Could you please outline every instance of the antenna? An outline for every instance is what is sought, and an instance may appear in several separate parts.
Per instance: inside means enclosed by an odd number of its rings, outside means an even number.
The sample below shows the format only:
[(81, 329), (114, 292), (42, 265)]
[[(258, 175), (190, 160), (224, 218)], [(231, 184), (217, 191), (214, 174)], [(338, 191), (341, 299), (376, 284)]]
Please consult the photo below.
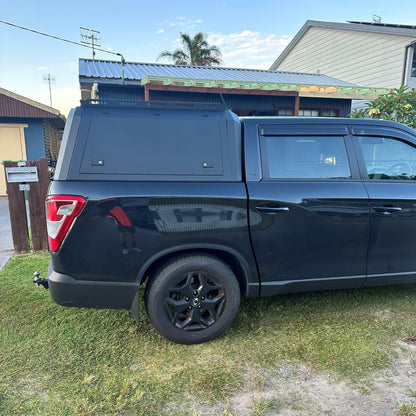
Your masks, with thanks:
[(43, 80), (44, 82), (49, 84), (49, 88), (50, 102), (50, 107), (52, 107), (52, 102), (51, 85), (53, 83), (55, 83), (55, 77), (49, 73), (47, 74), (43, 74)]
[(382, 19), (381, 16), (374, 14), (373, 15), (373, 23), (381, 23)]
[[(94, 39), (93, 47), (90, 42), (87, 46), (87, 44), (81, 42), (81, 43), (70, 40), (42, 32), (8, 22), (0, 20), (0, 23), (4, 24), (40, 35), (52, 38), (58, 40), (76, 45), (95, 49), (94, 46), (98, 46)], [(120, 53), (107, 50), (99, 48), (95, 48), (97, 50), (107, 53), (119, 56), (121, 62), (122, 80), (122, 84), (124, 84), (125, 80), (124, 74), (125, 60), (124, 56)], [(96, 34), (101, 32), (93, 31)], [(95, 40), (100, 41), (100, 38)], [(85, 28), (80, 28), (83, 29), (90, 30)], [(93, 55), (94, 57), (94, 52)]]
[(101, 47), (101, 36), (100, 32), (95, 30), (83, 27), (80, 27), (80, 32), (81, 42), (82, 44), (91, 45), (92, 48), (93, 60), (95, 59), (95, 47)]

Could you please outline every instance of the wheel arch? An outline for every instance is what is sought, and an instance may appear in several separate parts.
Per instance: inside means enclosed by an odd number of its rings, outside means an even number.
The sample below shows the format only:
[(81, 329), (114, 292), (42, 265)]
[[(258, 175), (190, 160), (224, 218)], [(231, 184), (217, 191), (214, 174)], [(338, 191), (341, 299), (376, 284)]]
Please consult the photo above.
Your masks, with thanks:
[(253, 274), (246, 259), (237, 251), (228, 247), (219, 245), (205, 245), (197, 246), (194, 245), (190, 246), (178, 246), (160, 252), (150, 258), (142, 267), (138, 274), (137, 281), (142, 285), (148, 277), (164, 263), (171, 260), (176, 257), (194, 254), (207, 254), (218, 258), (226, 263), (233, 271), (239, 283), (241, 294), (245, 296), (258, 296), (259, 286), (257, 276), (253, 276)]

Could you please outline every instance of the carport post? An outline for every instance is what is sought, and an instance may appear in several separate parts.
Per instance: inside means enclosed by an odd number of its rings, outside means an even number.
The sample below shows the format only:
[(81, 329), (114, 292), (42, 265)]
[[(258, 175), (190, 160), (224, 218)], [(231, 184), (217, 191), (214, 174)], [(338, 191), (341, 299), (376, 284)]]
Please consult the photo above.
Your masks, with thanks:
[(149, 91), (148, 84), (146, 84), (144, 85), (145, 101), (150, 101), (150, 95)]
[(294, 116), (299, 116), (300, 97), (298, 96), (300, 95), (296, 96), (295, 97), (294, 114)]

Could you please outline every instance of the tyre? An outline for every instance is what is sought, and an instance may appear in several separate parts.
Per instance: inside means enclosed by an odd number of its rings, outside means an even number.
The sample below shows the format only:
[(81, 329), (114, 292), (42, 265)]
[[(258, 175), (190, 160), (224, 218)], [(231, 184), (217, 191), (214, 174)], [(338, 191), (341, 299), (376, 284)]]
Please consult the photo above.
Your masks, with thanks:
[(236, 278), (230, 267), (217, 258), (205, 255), (194, 255), (178, 258), (166, 264), (154, 274), (146, 286), (146, 308), (150, 321), (161, 335), (174, 342), (182, 344), (195, 344), (204, 342), (214, 339), (230, 326), (237, 313), (240, 300), (240, 289)]

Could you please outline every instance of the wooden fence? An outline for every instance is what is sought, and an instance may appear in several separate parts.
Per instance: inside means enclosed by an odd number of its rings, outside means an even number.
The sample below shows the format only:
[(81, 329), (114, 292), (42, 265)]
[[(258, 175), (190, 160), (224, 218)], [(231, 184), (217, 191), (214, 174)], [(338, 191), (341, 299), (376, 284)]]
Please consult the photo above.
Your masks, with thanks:
[[(45, 157), (39, 161), (17, 162), (5, 161), (3, 162), (6, 174), (7, 191), (13, 240), (14, 248), (15, 252), (22, 253), (32, 251), (42, 251), (48, 249), (48, 242), (46, 226), (45, 205), (45, 200), (49, 184), (48, 161)], [(28, 168), (37, 167), (37, 182), (25, 182), (24, 175), (21, 176), (22, 182), (8, 182), (7, 168)], [(30, 231), (32, 244), (31, 248), (29, 239), (28, 216), (30, 221)], [(26, 194), (28, 199), (29, 213), (27, 213), (26, 206)]]

